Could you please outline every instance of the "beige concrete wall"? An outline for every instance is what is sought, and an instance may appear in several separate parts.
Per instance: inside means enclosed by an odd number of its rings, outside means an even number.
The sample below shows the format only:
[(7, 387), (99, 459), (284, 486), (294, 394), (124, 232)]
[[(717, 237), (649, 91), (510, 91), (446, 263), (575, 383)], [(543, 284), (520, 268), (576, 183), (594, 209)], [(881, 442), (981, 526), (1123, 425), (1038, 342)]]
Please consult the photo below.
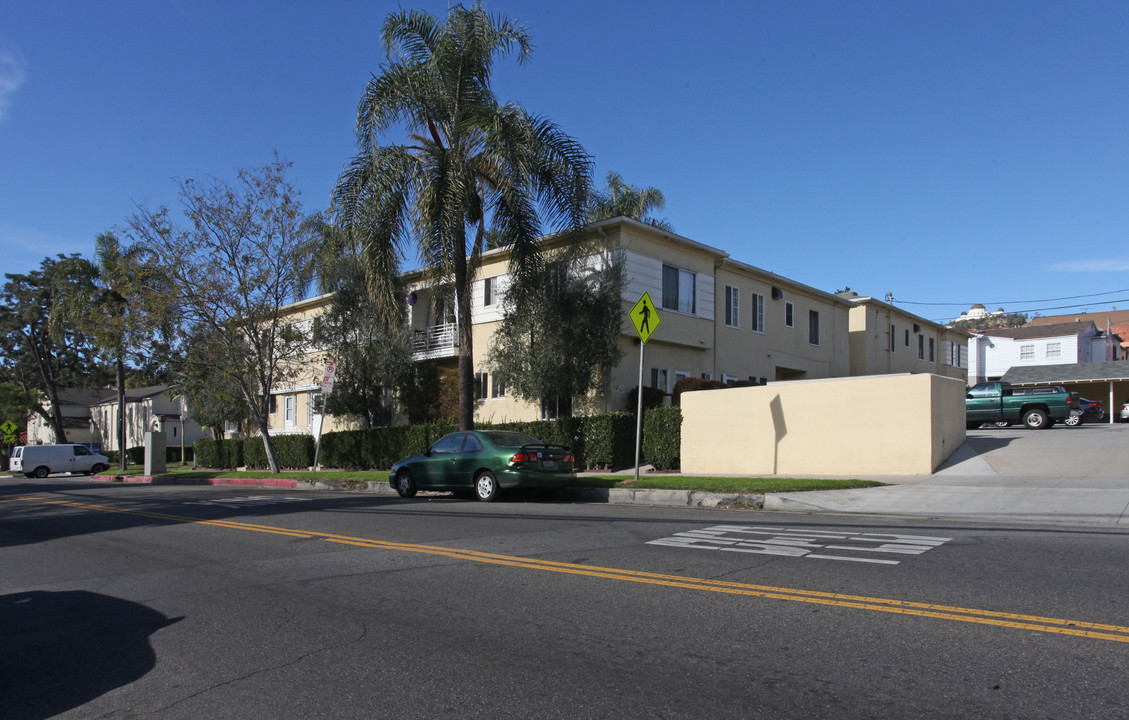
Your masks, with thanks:
[(685, 393), (681, 399), (683, 418), (681, 454), (681, 471), (690, 474), (866, 475), (910, 475), (931, 473), (965, 441), (964, 408), (965, 383), (933, 374), (907, 374), (776, 383), (760, 387), (735, 388)]

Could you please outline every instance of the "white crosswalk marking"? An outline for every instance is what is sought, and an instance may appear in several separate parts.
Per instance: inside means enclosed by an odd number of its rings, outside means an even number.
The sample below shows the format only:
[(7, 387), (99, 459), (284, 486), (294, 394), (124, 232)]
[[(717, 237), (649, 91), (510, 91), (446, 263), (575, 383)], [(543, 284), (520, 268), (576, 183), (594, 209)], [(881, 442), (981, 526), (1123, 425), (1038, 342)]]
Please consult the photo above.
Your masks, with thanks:
[[(785, 556), (891, 565), (899, 564), (900, 560), (877, 558), (873, 554), (918, 555), (948, 542), (953, 538), (890, 533), (858, 533), (840, 530), (816, 530), (796, 528), (776, 528), (760, 526), (721, 525), (677, 533), (673, 536), (651, 541), (646, 544), (688, 548)], [(828, 555), (828, 550), (843, 551)]]

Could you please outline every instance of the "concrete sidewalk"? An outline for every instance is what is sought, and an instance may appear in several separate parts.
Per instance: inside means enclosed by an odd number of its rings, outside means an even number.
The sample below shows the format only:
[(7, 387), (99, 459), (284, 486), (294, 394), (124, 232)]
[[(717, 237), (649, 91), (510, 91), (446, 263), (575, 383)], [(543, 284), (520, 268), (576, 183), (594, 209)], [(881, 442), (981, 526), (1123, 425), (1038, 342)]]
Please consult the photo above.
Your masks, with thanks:
[(968, 441), (932, 475), (905, 477), (877, 477), (867, 478), (891, 484), (877, 488), (765, 495), (764, 509), (795, 512), (823, 512), (1000, 521), (1129, 526), (1129, 469), (1124, 458), (1125, 441), (1129, 439), (1129, 426), (1091, 426), (1076, 429), (1053, 429), (1046, 431), (1003, 429), (969, 431)]

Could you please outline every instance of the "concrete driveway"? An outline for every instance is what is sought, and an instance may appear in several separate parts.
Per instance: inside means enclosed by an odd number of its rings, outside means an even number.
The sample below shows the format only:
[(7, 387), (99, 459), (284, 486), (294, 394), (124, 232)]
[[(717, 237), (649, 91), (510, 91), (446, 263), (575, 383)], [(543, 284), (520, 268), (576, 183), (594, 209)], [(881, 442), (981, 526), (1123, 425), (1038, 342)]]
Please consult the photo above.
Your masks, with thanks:
[(1058, 425), (1048, 430), (1029, 431), (1021, 427), (969, 430), (967, 442), (932, 475), (900, 477), (876, 476), (871, 479), (891, 483), (888, 487), (854, 490), (772, 494), (765, 497), (765, 509), (807, 512), (834, 512), (1050, 523), (1129, 525), (1129, 424), (1089, 424), (1074, 428)]

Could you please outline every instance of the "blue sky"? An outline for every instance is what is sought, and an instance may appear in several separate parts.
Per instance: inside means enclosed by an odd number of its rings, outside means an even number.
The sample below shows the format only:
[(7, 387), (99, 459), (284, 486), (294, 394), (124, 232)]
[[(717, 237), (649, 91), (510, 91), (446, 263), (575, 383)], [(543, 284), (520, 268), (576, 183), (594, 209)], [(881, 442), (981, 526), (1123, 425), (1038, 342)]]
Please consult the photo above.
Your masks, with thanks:
[[(735, 258), (830, 292), (846, 287), (878, 298), (891, 291), (897, 303), (929, 319), (952, 318), (974, 303), (1043, 315), (1129, 306), (1129, 2), (840, 2), (546, 2), (490, 0), (486, 7), (524, 22), (537, 48), (526, 67), (505, 59), (496, 67), (496, 93), (556, 122), (593, 155), (598, 179), (615, 169), (631, 184), (657, 186), (668, 198), (664, 215), (681, 235), (726, 250)], [(378, 39), (383, 18), (401, 5), (386, 2), (120, 1), (0, 0), (0, 272), (27, 272), (55, 252), (92, 254), (95, 235), (124, 223), (137, 204), (177, 206), (175, 178), (233, 178), (237, 169), (268, 164), (276, 150), (288, 161), (308, 211), (324, 209), (337, 176), (353, 152), (353, 118), (363, 85), (383, 62)], [(402, 6), (443, 14), (447, 2), (402, 2)]]

